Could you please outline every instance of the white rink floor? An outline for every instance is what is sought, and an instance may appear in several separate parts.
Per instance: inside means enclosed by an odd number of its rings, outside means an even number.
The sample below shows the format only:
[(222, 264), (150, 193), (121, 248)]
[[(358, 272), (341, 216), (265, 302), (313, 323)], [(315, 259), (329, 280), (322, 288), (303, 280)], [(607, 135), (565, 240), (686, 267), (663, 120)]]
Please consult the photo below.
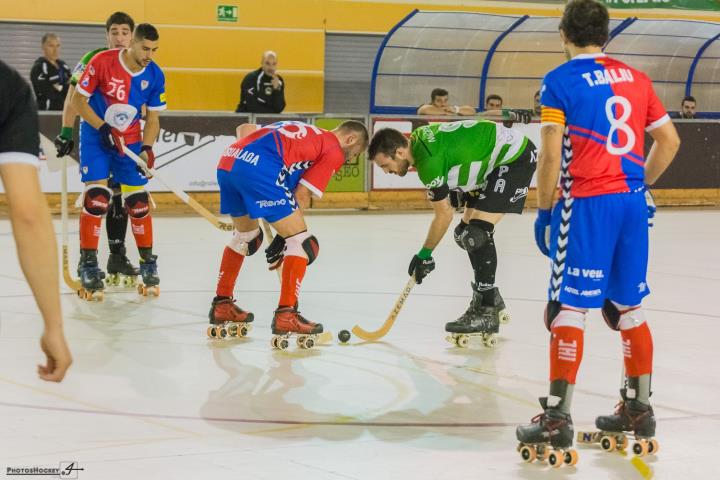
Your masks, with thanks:
[[(467, 350), (456, 349), (444, 340), (443, 324), (463, 312), (469, 299), (470, 266), (448, 234), (435, 255), (437, 270), (412, 292), (394, 328), (381, 343), (324, 346), (311, 351), (271, 352), (269, 324), (279, 288), (276, 275), (267, 271), (262, 253), (246, 261), (235, 292), (242, 306), (256, 312), (255, 328), (248, 339), (212, 343), (205, 336), (208, 306), (212, 297), (221, 253), (228, 236), (198, 218), (158, 218), (155, 227), (162, 288), (160, 298), (141, 298), (131, 290), (113, 289), (102, 304), (86, 304), (63, 286), (63, 308), (75, 363), (63, 384), (46, 384), (35, 377), (41, 321), (18, 266), (8, 220), (0, 223), (0, 466), (57, 466), (60, 461), (78, 461), (80, 479), (172, 478), (253, 479), (301, 478), (324, 479), (410, 479), (517, 478), (640, 479), (647, 465), (657, 478), (676, 479), (718, 478), (717, 433), (720, 428), (720, 374), (717, 345), (720, 332), (720, 210), (660, 210), (651, 234), (650, 296), (645, 305), (655, 341), (654, 401), (661, 452), (637, 467), (626, 456), (604, 453), (597, 447), (578, 447), (581, 463), (552, 473), (546, 464), (523, 464), (516, 450), (515, 426), (540, 412), (536, 397), (546, 394), (548, 334), (542, 320), (549, 262), (536, 251), (531, 235), (535, 212), (505, 218), (496, 231), (499, 259), (498, 281), (512, 317), (494, 351), (475, 343)], [(430, 214), (313, 214), (308, 223), (322, 245), (320, 257), (308, 270), (301, 301), (302, 313), (335, 333), (358, 323), (371, 330), (382, 323), (407, 279), (406, 266), (423, 241)], [(574, 401), (575, 430), (591, 428), (595, 415), (611, 412), (616, 402), (621, 363), (620, 335), (608, 329), (597, 311), (589, 315), (584, 358)], [(71, 253), (73, 270), (78, 252)]]

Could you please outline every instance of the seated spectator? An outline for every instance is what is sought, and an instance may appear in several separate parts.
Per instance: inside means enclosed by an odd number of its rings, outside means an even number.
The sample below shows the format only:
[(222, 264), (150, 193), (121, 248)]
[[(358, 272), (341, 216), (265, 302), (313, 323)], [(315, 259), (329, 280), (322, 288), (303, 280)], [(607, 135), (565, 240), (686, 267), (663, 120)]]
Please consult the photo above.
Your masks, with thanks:
[(692, 96), (689, 95), (684, 97), (681, 103), (681, 108), (679, 112), (669, 115), (673, 118), (684, 119), (696, 119), (696, 99)]
[(440, 88), (434, 88), (431, 93), (431, 103), (422, 105), (418, 108), (417, 113), (419, 115), (462, 115), (467, 116), (476, 114), (476, 109), (467, 105), (458, 106), (460, 105), (449, 105), (449, 93), (447, 90)]
[(284, 95), (284, 80), (277, 72), (277, 66), (278, 58), (276, 53), (272, 51), (265, 51), (262, 57), (260, 68), (247, 74), (242, 82), (240, 100), (235, 112), (260, 113), (281, 113), (286, 105)]
[(39, 110), (63, 110), (64, 101), (68, 91), (71, 74), (71, 70), (64, 61), (59, 58), (61, 46), (59, 37), (54, 33), (46, 33), (42, 38), (41, 44), (44, 56), (38, 58), (31, 67), (30, 77)]
[(533, 116), (538, 117), (542, 116), (541, 115), (541, 111), (542, 109), (540, 101), (540, 90), (536, 91), (534, 95), (534, 99)]
[(485, 111), (492, 110), (502, 110), (503, 104), (503, 100), (501, 96), (496, 94), (491, 94), (486, 97), (485, 104)]

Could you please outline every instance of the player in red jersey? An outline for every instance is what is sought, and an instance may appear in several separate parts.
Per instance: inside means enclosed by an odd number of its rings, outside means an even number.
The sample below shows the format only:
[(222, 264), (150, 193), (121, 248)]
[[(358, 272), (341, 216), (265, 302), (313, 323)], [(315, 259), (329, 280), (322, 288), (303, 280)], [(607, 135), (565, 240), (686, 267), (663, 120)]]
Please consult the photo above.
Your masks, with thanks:
[(271, 270), (283, 265), (280, 298), (272, 322), (273, 335), (283, 335), (291, 333), (312, 334), (322, 333), (322, 325), (308, 321), (298, 314), (297, 307), (299, 291), (306, 269), (318, 256), (319, 246), (317, 238), (308, 232), (302, 211), (310, 205), (311, 195), (321, 197), (332, 175), (346, 161), (360, 154), (366, 149), (369, 137), (366, 127), (358, 121), (346, 121), (331, 132), (302, 122), (290, 121), (275, 123), (254, 131), (252, 127), (242, 126), (238, 132), (246, 135), (227, 148), (219, 161), (217, 174), (221, 197), (221, 213), (232, 215), (235, 230), (232, 238), (224, 250), (216, 292), (209, 315), (211, 327), (215, 325), (237, 327), (238, 323), (252, 322), (254, 315), (234, 305), (233, 292), (236, 280), (245, 257), (253, 254), (262, 246), (263, 234), (257, 219), (262, 218), (271, 223), (277, 234), (265, 252)]
[[(548, 458), (552, 465), (577, 462), (577, 453), (571, 449), (574, 435), (570, 409), (576, 377), (582, 359), (586, 312), (591, 308), (600, 308), (609, 327), (621, 333), (626, 377), (616, 414), (598, 417), (595, 424), (600, 430), (614, 432), (608, 439), (609, 446), (619, 439), (624, 443), (624, 432), (631, 432), (638, 441), (640, 454), (655, 451), (655, 418), (649, 402), (653, 352), (653, 342), (640, 301), (647, 295), (648, 225), (651, 209), (646, 184), (653, 184), (670, 164), (679, 147), (680, 140), (647, 75), (601, 52), (608, 38), (609, 15), (605, 6), (593, 0), (572, 0), (566, 7), (560, 26), (560, 34), (569, 61), (545, 75), (541, 91), (542, 117), (541, 137), (542, 145), (538, 162), (538, 217), (535, 224), (535, 239), (541, 252), (552, 259), (552, 270), (544, 322), (550, 333), (550, 384), (548, 396), (540, 399), (543, 412), (528, 425), (518, 427), (516, 432), (523, 458), (532, 461), (536, 454), (556, 449)], [(645, 159), (643, 147), (646, 131), (655, 143)], [(553, 209), (553, 205), (559, 173), (562, 196)]]

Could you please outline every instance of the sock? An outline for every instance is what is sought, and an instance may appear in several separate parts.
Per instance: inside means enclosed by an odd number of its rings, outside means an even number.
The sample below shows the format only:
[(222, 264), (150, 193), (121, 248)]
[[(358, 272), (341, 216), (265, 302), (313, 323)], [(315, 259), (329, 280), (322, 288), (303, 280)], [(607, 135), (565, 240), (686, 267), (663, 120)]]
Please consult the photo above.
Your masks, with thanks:
[(626, 371), (628, 377), (637, 377), (652, 373), (653, 349), (653, 342), (649, 327), (645, 321), (638, 326), (625, 330), (621, 330), (624, 360)]
[(109, 211), (106, 220), (106, 229), (110, 253), (121, 254), (124, 244), (128, 221), (128, 216), (125, 210), (121, 194), (117, 194), (112, 197)]
[(99, 242), (102, 218), (101, 216), (92, 215), (83, 210), (80, 215), (80, 248), (88, 250), (97, 250)]
[[(472, 253), (468, 253), (473, 267), (475, 277), (475, 281), (478, 291), (491, 290), (494, 286), (497, 267), (497, 254), (495, 245), (491, 233), (489, 241), (480, 248)], [(478, 220), (471, 220), (475, 223), (481, 223), (483, 228), (491, 232), (493, 227), (491, 223)], [(485, 305), (493, 305), (492, 298), (489, 298), (482, 303)]]
[(148, 214), (141, 218), (137, 218), (131, 217), (130, 220), (132, 227), (132, 231), (137, 245), (139, 249), (148, 248), (152, 248), (153, 242), (153, 232), (152, 217)]
[(232, 297), (237, 277), (243, 263), (245, 256), (226, 246), (224, 250), (221, 262), (216, 291), (216, 295), (220, 297)]
[(579, 367), (582, 360), (584, 336), (584, 322), (585, 312), (566, 308), (562, 308), (552, 323), (551, 329), (550, 352), (550, 381), (563, 380), (574, 386)]
[(279, 307), (293, 307), (297, 304), (300, 287), (305, 274), (308, 260), (307, 258), (292, 255), (284, 257), (283, 266), (281, 288)]

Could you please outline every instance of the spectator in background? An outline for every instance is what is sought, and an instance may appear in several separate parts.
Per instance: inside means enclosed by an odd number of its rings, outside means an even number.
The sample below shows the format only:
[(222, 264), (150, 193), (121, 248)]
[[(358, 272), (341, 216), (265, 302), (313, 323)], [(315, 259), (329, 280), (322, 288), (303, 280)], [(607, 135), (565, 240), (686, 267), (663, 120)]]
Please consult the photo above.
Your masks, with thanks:
[(54, 33), (46, 33), (42, 38), (42, 44), (43, 55), (34, 62), (30, 74), (31, 80), (39, 110), (63, 110), (64, 101), (68, 90), (71, 72), (66, 63), (59, 58), (61, 45), (59, 37)]
[(540, 90), (536, 91), (534, 95), (534, 99), (533, 116), (538, 117), (540, 117), (542, 108), (540, 101)]
[(280, 113), (285, 109), (284, 86), (283, 78), (277, 74), (277, 54), (272, 51), (265, 51), (262, 57), (260, 68), (247, 74), (242, 82), (240, 101), (235, 112), (258, 113)]
[(470, 116), (476, 114), (476, 110), (472, 106), (464, 105), (449, 105), (449, 93), (447, 90), (440, 88), (434, 88), (431, 93), (431, 103), (422, 105), (418, 108), (417, 113), (419, 115), (466, 115)]
[(496, 94), (491, 94), (486, 97), (485, 104), (485, 110), (501, 110), (503, 105), (503, 101), (502, 97)]
[(683, 98), (681, 105), (681, 109), (679, 113), (677, 118), (688, 119), (696, 119), (696, 99), (692, 96), (688, 95)]

